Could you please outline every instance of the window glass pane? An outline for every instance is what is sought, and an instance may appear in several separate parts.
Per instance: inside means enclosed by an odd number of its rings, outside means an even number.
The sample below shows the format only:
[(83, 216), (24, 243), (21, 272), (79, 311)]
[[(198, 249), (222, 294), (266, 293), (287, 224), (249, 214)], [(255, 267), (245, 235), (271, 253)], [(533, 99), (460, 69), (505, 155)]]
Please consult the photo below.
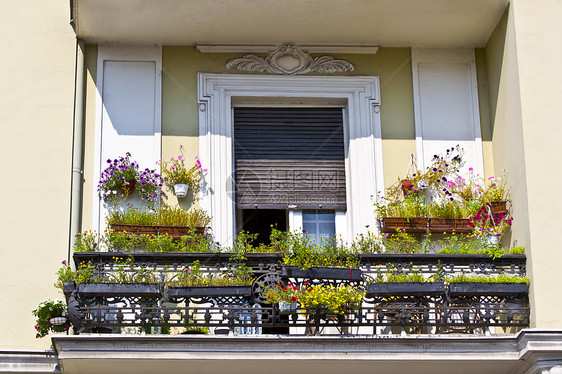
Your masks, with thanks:
[(330, 238), (335, 236), (335, 213), (332, 211), (303, 210), (303, 229), (311, 240), (318, 241), (322, 238)]

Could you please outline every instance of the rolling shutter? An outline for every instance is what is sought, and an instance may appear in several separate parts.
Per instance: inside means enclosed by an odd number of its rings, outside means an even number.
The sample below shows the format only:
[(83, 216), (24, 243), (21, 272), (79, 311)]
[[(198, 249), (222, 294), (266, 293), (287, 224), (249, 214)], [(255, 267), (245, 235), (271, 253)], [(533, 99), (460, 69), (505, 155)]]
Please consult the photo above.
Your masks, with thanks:
[(235, 108), (234, 113), (234, 145), (236, 192), (237, 207), (243, 209), (288, 209), (346, 209), (345, 162), (342, 108)]

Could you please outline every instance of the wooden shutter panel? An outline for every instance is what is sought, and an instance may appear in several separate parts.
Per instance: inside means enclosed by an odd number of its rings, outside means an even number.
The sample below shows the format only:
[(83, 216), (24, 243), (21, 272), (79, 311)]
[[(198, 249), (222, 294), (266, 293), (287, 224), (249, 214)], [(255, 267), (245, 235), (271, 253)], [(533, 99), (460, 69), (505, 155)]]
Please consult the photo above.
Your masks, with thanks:
[(345, 170), (345, 162), (342, 108), (235, 108), (234, 113), (234, 145), (236, 192), (236, 203), (239, 208), (285, 209), (289, 207), (301, 209), (346, 209)]

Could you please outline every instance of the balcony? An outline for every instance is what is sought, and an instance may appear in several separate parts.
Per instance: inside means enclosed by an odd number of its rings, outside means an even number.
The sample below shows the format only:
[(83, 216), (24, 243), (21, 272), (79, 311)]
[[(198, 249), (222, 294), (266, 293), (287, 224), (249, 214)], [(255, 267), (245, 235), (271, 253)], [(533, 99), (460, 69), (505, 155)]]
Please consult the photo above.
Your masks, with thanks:
[[(283, 253), (245, 253), (245, 263), (253, 272), (253, 282), (248, 286), (198, 287), (173, 287), (169, 281), (197, 261), (201, 274), (217, 274), (232, 266), (232, 253), (145, 253), (109, 252), (76, 252), (73, 258), (77, 268), (89, 264), (94, 273), (93, 279), (106, 280), (132, 276), (134, 272), (147, 271), (155, 276), (151, 284), (86, 283), (65, 285), (70, 318), (77, 333), (100, 332), (106, 333), (139, 332), (150, 334), (191, 334), (196, 333), (242, 335), (279, 334), (302, 335), (337, 335), (438, 334), (457, 333), (477, 335), (503, 332), (505, 328), (523, 328), (529, 326), (530, 309), (527, 284), (493, 283), (450, 283), (446, 281), (451, 275), (461, 273), (474, 273), (486, 276), (505, 274), (525, 276), (526, 255), (505, 255), (495, 259), (485, 254), (359, 254), (359, 268), (313, 268), (305, 270), (280, 264)], [(352, 306), (348, 305), (335, 312), (324, 306), (313, 307), (297, 305), (282, 311), (277, 303), (267, 303), (267, 290), (278, 284), (289, 285), (298, 289), (347, 285), (365, 292), (361, 302)], [(427, 281), (422, 283), (393, 283), (372, 281), (389, 273), (404, 275), (418, 273)], [(130, 256), (129, 265), (125, 269), (120, 263)]]

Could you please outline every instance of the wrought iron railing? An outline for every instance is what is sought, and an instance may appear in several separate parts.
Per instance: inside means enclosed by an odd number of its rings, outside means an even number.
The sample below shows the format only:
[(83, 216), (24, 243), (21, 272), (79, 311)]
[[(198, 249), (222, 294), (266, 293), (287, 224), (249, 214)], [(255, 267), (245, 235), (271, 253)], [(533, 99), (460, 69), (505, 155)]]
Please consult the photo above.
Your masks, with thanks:
[[(525, 255), (508, 255), (494, 259), (485, 255), (443, 255), (439, 254), (407, 255), (372, 254), (361, 256), (361, 270), (359, 278), (350, 270), (339, 276), (337, 272), (319, 273), (290, 273), (279, 264), (282, 254), (246, 254), (246, 264), (252, 268), (256, 277), (251, 287), (235, 291), (197, 291), (175, 290), (166, 286), (165, 281), (173, 273), (198, 260), (206, 272), (217, 272), (228, 266), (229, 254), (206, 253), (134, 253), (135, 265), (158, 272), (161, 282), (147, 286), (139, 285), (68, 285), (67, 292), (70, 318), (77, 332), (101, 331), (117, 333), (124, 328), (137, 328), (155, 333), (179, 330), (188, 327), (191, 333), (200, 328), (206, 328), (212, 333), (256, 334), (263, 333), (304, 334), (380, 334), (403, 331), (411, 333), (480, 333), (491, 327), (525, 327), (529, 325), (530, 310), (526, 285), (483, 289), (459, 285), (453, 287), (440, 282), (447, 274), (466, 272), (485, 274), (507, 273), (525, 275)], [(276, 304), (267, 304), (262, 293), (263, 287), (270, 287), (281, 280), (290, 281), (300, 287), (305, 280), (310, 284), (336, 284), (347, 283), (364, 287), (367, 293), (360, 306), (334, 314), (328, 310), (299, 308), (281, 312)], [(405, 273), (416, 271), (434, 279), (437, 283), (402, 284), (397, 288), (374, 286), (368, 282), (370, 277), (390, 270)], [(90, 253), (74, 254), (75, 264), (92, 263), (98, 276), (107, 275), (115, 270), (115, 257), (126, 257), (130, 254)]]

